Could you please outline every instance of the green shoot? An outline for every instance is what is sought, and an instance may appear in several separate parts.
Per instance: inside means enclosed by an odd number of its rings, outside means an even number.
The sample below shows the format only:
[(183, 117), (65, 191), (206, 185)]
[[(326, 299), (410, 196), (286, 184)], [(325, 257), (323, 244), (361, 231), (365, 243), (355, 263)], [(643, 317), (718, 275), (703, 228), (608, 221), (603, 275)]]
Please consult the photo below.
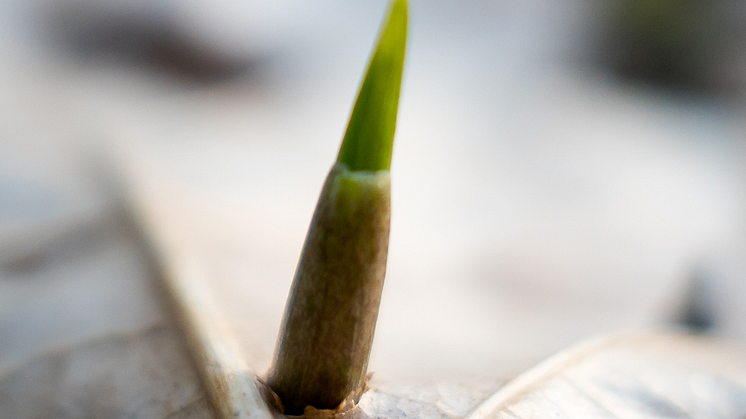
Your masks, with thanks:
[(338, 156), (337, 162), (345, 164), (351, 171), (374, 171), (390, 169), (405, 52), (407, 25), (407, 0), (396, 0), (391, 7), (388, 22), (379, 36), (377, 47), (371, 59), (366, 76), (359, 91)]
[(268, 384), (281, 400), (286, 414), (299, 415), (310, 407), (318, 409), (335, 409), (345, 400), (356, 402), (364, 391), (367, 366), (376, 323), (386, 268), (390, 223), (390, 167), (405, 49), (407, 25), (407, 0), (393, 0), (387, 22), (381, 32), (358, 96), (336, 163), (332, 168), (323, 187), (306, 239), (287, 302), (273, 362), (267, 377)]

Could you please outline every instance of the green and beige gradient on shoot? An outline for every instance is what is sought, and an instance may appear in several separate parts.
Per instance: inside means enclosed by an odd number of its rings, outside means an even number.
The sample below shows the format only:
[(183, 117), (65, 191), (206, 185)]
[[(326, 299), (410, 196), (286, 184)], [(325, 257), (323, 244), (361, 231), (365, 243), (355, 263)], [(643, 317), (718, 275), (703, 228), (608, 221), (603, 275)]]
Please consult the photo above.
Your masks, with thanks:
[(268, 375), (268, 384), (281, 399), (287, 415), (300, 415), (308, 405), (318, 409), (335, 409), (350, 395), (358, 399), (364, 388), (368, 362), (386, 269), (390, 220), (390, 168), (405, 50), (407, 27), (407, 0), (393, 0), (356, 101), (337, 159), (324, 184), (306, 239), (287, 302), (273, 362)]

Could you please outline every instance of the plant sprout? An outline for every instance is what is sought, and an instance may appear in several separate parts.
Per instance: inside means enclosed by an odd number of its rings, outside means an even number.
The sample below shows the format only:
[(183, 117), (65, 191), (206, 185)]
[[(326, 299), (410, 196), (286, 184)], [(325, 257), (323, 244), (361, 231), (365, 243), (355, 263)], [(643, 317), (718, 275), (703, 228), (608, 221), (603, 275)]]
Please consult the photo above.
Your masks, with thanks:
[(387, 21), (384, 23), (353, 109), (337, 159), (324, 184), (304, 245), (287, 302), (273, 362), (268, 375), (268, 384), (281, 400), (287, 414), (302, 414), (308, 405), (318, 409), (334, 409), (351, 395), (356, 402), (364, 389), (368, 362), (385, 274), (390, 224), (390, 168), (405, 50), (407, 27), (407, 0), (392, 0)]

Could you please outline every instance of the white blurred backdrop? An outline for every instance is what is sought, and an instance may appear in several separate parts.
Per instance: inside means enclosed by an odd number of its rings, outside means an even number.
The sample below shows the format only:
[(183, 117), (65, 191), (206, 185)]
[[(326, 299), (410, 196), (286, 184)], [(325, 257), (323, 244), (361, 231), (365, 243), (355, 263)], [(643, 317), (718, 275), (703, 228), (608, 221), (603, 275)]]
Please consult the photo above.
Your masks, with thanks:
[[(388, 272), (370, 368), (385, 377), (511, 376), (575, 342), (597, 334), (688, 325), (732, 339), (746, 339), (746, 188), (743, 111), (738, 60), (726, 66), (687, 53), (686, 58), (705, 68), (690, 79), (636, 76), (616, 71), (606, 45), (624, 35), (614, 30), (620, 11), (600, 2), (573, 0), (490, 1), (411, 0), (408, 52), (393, 160), (393, 217)], [(216, 274), (216, 297), (258, 373), (268, 365), (283, 303), (321, 184), (333, 162), (386, 1), (221, 1), (4, 0), (0, 7), (0, 242), (10, 255), (26, 237), (73, 220), (84, 220), (107, 206), (110, 198), (99, 181), (95, 162), (117, 161), (121, 149), (136, 154), (152, 174), (185, 197), (180, 203), (193, 226), (204, 222), (226, 246), (208, 249)], [(716, 37), (702, 49), (731, 51), (742, 41)], [(687, 60), (673, 58), (671, 68), (690, 68)], [(260, 294), (267, 308), (246, 308)], [(267, 324), (260, 339), (253, 335), (255, 323)]]

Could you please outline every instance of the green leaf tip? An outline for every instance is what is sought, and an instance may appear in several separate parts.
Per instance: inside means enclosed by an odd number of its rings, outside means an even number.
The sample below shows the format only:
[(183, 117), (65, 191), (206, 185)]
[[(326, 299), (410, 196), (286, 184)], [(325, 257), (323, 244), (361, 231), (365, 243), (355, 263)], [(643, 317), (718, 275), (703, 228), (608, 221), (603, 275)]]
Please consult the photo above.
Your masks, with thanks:
[(407, 30), (407, 0), (392, 0), (387, 22), (383, 26), (352, 112), (336, 162), (345, 164), (352, 171), (377, 171), (390, 169), (400, 90), (405, 53)]

